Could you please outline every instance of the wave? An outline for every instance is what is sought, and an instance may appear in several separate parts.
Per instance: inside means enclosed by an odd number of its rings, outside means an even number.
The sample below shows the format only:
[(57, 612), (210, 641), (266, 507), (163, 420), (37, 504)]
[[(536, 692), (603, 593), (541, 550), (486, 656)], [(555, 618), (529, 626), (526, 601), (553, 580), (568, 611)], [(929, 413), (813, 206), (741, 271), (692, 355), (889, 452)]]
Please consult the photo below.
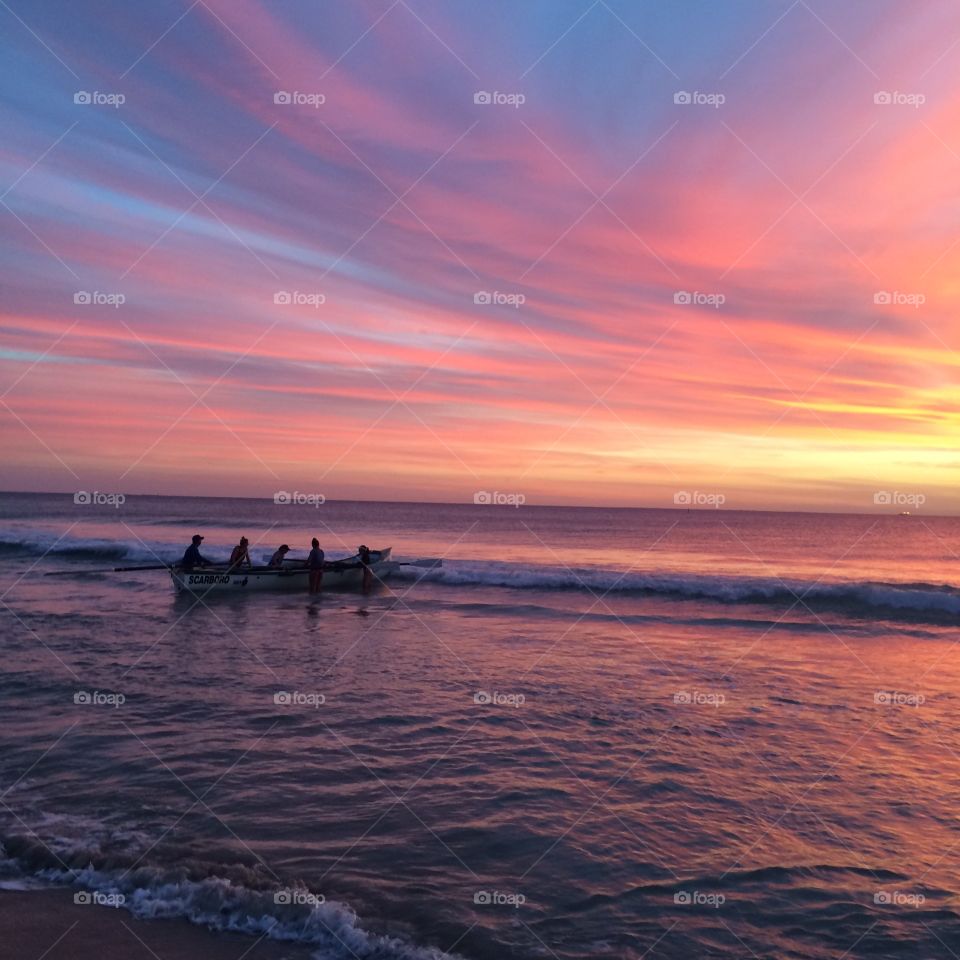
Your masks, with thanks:
[(51, 533), (40, 532), (24, 535), (0, 533), (0, 554), (39, 557), (49, 556), (69, 560), (76, 560), (157, 562), (158, 553), (164, 559), (178, 559), (183, 550), (178, 551), (169, 544), (151, 543), (128, 540), (58, 537)]
[[(792, 609), (798, 614), (830, 610), (850, 617), (937, 623), (954, 622), (960, 615), (960, 588), (947, 584), (863, 580), (829, 581), (692, 572), (622, 571), (598, 568), (571, 568), (549, 565), (467, 560), (446, 562), (439, 568), (396, 567), (391, 575), (396, 579), (462, 587), (477, 586), (523, 590), (587, 592), (596, 596), (619, 595), (658, 596), (680, 600), (701, 600), (727, 605), (775, 605)], [(48, 531), (0, 530), (0, 554), (19, 554), (65, 560), (128, 563), (177, 562), (186, 544), (132, 539), (114, 540), (101, 538), (59, 537)], [(214, 545), (205, 551), (212, 558), (226, 559), (226, 544), (222, 550)], [(266, 562), (271, 551), (260, 545), (254, 550), (255, 559)], [(334, 560), (340, 553), (328, 554)]]
[(960, 588), (945, 584), (868, 581), (810, 581), (772, 577), (747, 577), (699, 573), (624, 572), (601, 569), (574, 569), (493, 562), (446, 561), (443, 567), (428, 569), (402, 567), (395, 574), (398, 578), (456, 586), (487, 586), (523, 590), (558, 591), (584, 591), (596, 596), (617, 595), (656, 596), (685, 600), (704, 600), (727, 604), (780, 605), (794, 608), (796, 612), (830, 610), (856, 617), (880, 616), (885, 619), (914, 619), (922, 621), (948, 622), (960, 617)]
[(71, 886), (85, 901), (125, 909), (140, 919), (181, 918), (215, 931), (237, 933), (306, 945), (319, 951), (314, 955), (325, 960), (462, 960), (457, 956), (432, 947), (417, 946), (398, 938), (373, 933), (361, 927), (357, 914), (345, 903), (328, 899), (300, 884), (283, 887), (249, 867), (231, 870), (224, 866), (189, 861), (165, 866), (139, 865), (141, 857), (113, 855), (97, 866), (87, 845), (81, 843), (71, 853), (61, 847), (55, 852), (43, 843), (21, 837), (8, 837), (0, 841), (0, 888), (29, 889), (39, 886)]

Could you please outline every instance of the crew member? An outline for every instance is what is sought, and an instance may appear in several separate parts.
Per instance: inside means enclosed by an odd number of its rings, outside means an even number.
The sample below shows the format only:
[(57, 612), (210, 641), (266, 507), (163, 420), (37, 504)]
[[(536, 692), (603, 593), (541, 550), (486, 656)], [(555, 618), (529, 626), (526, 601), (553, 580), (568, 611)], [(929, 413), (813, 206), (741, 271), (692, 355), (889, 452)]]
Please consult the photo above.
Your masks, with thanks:
[(366, 545), (361, 545), (358, 549), (358, 555), (363, 572), (362, 589), (364, 594), (368, 593), (371, 586), (373, 577), (370, 565), (371, 561), (370, 550)]
[(275, 552), (272, 556), (269, 562), (269, 567), (282, 567), (282, 565), (286, 555), (290, 549), (289, 545), (283, 543)]
[(200, 554), (199, 549), (200, 544), (204, 538), (200, 534), (195, 534), (192, 538), (191, 545), (186, 549), (181, 562), (181, 568), (185, 571), (191, 571), (198, 566), (210, 566), (213, 562), (205, 558)]
[(228, 567), (232, 570), (242, 566), (252, 567), (252, 563), (249, 555), (248, 540), (246, 537), (241, 537), (239, 544), (233, 548)]
[(316, 594), (321, 592), (325, 556), (324, 551), (320, 548), (318, 538), (312, 538), (312, 548), (307, 559), (307, 565), (309, 572), (309, 594)]

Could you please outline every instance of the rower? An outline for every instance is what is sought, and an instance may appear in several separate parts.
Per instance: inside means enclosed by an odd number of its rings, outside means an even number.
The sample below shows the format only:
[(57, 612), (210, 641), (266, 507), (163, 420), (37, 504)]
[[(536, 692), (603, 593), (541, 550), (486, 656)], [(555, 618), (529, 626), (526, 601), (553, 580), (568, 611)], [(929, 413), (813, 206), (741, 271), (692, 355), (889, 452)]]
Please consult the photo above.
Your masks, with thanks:
[(232, 570), (244, 565), (251, 568), (252, 564), (249, 554), (248, 545), (248, 540), (245, 536), (240, 539), (239, 544), (233, 550), (229, 562), (229, 567)]
[(269, 567), (282, 567), (282, 565), (286, 555), (290, 549), (289, 545), (283, 544), (273, 554), (269, 562)]
[(190, 571), (197, 566), (208, 566), (212, 565), (212, 561), (208, 560), (201, 555), (199, 551), (200, 544), (204, 538), (200, 534), (195, 534), (192, 538), (191, 545), (186, 549), (181, 562), (181, 568), (186, 571)]
[(309, 594), (319, 594), (321, 590), (325, 556), (324, 551), (320, 548), (318, 538), (313, 538), (311, 542), (312, 548), (308, 556), (307, 565), (309, 572)]

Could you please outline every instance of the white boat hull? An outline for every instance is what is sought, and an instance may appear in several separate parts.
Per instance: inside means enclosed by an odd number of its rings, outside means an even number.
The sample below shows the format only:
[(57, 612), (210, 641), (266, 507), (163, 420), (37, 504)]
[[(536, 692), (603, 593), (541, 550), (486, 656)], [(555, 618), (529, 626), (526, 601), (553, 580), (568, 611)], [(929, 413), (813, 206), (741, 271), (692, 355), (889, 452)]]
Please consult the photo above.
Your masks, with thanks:
[[(282, 569), (262, 567), (231, 571), (221, 567), (208, 567), (191, 571), (185, 571), (173, 568), (170, 572), (176, 594), (189, 593), (197, 595), (270, 591), (289, 591), (307, 593), (309, 586), (309, 571), (301, 567)], [(352, 559), (339, 566), (334, 561), (323, 573), (322, 590), (360, 589), (363, 582), (363, 568)], [(375, 582), (385, 580), (397, 566), (389, 560), (391, 547), (380, 551), (372, 551), (370, 568)]]

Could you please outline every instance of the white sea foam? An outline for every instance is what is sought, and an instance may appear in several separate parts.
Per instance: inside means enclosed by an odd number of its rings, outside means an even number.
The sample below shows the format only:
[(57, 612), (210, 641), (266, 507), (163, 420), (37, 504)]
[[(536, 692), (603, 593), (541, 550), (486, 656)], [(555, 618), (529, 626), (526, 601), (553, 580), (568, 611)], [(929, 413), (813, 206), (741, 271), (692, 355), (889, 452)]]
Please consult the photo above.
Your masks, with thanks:
[(362, 960), (457, 960), (456, 956), (435, 948), (415, 945), (400, 939), (369, 932), (361, 926), (356, 913), (347, 904), (312, 894), (303, 887), (295, 888), (304, 896), (290, 896), (288, 887), (279, 897), (277, 887), (253, 889), (228, 878), (214, 875), (196, 879), (185, 877), (183, 867), (146, 867), (101, 869), (93, 864), (78, 868), (66, 868), (51, 858), (55, 863), (36, 867), (31, 873), (25, 873), (16, 858), (0, 859), (0, 889), (27, 890), (66, 885), (74, 889), (95, 893), (142, 919), (182, 918), (212, 930), (233, 932), (316, 947), (324, 960), (355, 958)]
[(630, 572), (598, 569), (576, 569), (491, 562), (452, 561), (433, 569), (402, 567), (397, 577), (457, 586), (490, 586), (526, 590), (581, 590), (601, 594), (649, 594), (718, 601), (722, 603), (795, 603), (800, 611), (806, 606), (827, 606), (853, 613), (907, 613), (952, 616), (960, 615), (960, 590), (953, 586), (922, 583), (891, 583), (860, 581), (819, 582), (771, 577), (745, 577), (684, 573)]

